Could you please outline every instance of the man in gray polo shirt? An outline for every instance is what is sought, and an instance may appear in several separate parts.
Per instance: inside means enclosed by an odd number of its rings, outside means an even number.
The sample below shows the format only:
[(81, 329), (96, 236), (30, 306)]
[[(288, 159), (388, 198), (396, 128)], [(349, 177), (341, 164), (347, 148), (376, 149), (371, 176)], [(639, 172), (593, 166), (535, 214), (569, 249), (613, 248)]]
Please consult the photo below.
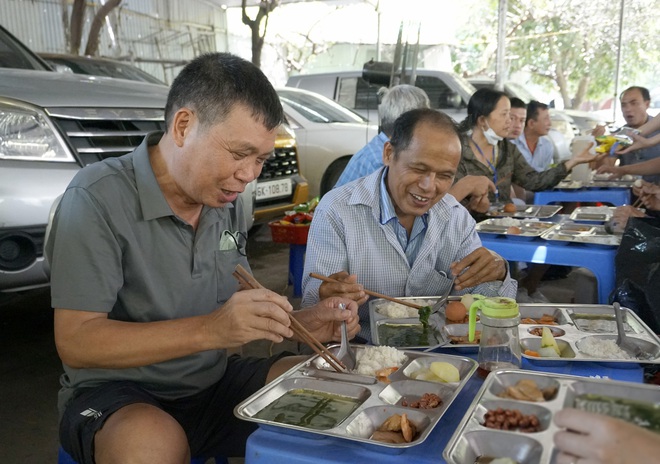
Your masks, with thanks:
[[(243, 455), (245, 441), (253, 426), (232, 416), (234, 406), (301, 359), (297, 358), (245, 359), (235, 356), (227, 358), (226, 350), (260, 338), (277, 342), (293, 336), (288, 319), (293, 310), (286, 298), (264, 289), (240, 291), (232, 273), (237, 263), (248, 267), (239, 238), (247, 226), (238, 194), (259, 174), (264, 162), (271, 154), (283, 113), (277, 94), (261, 71), (248, 62), (228, 54), (206, 54), (188, 64), (172, 84), (165, 110), (167, 133), (151, 133), (133, 153), (87, 166), (74, 178), (59, 204), (47, 245), (50, 266), (56, 345), (64, 366), (60, 396), (60, 444), (78, 463), (131, 462), (184, 462), (192, 456)], [(358, 332), (357, 305), (349, 299), (333, 298), (294, 313), (296, 318), (322, 341), (339, 340), (341, 321), (347, 320), (351, 338)], [(339, 310), (339, 303), (345, 303), (350, 311)]]

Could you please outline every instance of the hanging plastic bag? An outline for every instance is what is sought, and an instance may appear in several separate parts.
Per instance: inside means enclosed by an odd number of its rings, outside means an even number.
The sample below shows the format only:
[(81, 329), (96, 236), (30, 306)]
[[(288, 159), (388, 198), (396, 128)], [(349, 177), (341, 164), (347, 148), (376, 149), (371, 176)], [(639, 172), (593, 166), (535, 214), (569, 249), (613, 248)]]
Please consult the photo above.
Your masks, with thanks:
[(625, 230), (615, 259), (616, 281), (616, 287), (610, 297), (611, 304), (615, 301), (632, 310), (656, 333), (660, 333), (660, 218), (630, 218)]

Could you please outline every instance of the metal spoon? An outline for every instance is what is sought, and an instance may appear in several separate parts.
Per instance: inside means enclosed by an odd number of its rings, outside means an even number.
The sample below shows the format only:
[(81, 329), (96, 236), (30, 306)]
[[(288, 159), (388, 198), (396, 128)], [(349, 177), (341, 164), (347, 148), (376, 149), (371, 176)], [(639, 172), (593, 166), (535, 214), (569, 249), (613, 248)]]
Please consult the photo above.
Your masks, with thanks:
[(450, 285), (443, 295), (438, 299), (431, 309), (431, 314), (433, 314), (437, 312), (445, 305), (454, 286), (454, 283), (456, 279), (456, 275), (451, 279)]
[(618, 333), (616, 342), (619, 347), (635, 358), (639, 359), (642, 357), (643, 353), (640, 347), (627, 337), (623, 325), (622, 314), (622, 310), (618, 302), (614, 302), (613, 305), (615, 313), (617, 328)]
[[(343, 321), (341, 327), (341, 342), (339, 350), (336, 356), (344, 365), (349, 372), (354, 369), (357, 363), (355, 354), (352, 348), (349, 343), (346, 321)], [(339, 306), (341, 310), (346, 310), (346, 306), (342, 303), (340, 303)]]

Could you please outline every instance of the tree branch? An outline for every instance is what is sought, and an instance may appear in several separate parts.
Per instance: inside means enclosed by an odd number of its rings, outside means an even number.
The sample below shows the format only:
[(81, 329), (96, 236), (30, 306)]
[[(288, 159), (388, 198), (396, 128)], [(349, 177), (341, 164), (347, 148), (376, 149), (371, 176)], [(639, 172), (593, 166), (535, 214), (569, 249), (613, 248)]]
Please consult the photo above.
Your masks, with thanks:
[(91, 24), (86, 47), (85, 50), (85, 55), (95, 56), (98, 51), (100, 30), (106, 17), (110, 12), (121, 4), (122, 0), (107, 0), (106, 4), (103, 4), (96, 14)]
[(77, 55), (79, 54), (81, 42), (83, 25), (86, 6), (86, 0), (74, 0), (72, 7), (71, 18), (71, 27), (69, 49), (70, 53)]

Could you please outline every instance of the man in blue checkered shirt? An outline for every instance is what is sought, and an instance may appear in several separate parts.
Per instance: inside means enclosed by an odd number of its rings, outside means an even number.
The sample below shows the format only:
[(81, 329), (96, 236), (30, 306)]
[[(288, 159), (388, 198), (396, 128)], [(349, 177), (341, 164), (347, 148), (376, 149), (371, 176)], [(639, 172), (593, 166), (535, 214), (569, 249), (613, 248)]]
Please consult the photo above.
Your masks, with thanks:
[[(460, 136), (454, 123), (447, 115), (430, 109), (417, 109), (405, 113), (396, 120), (390, 141), (385, 143), (383, 157), (385, 166), (372, 174), (331, 191), (325, 195), (316, 209), (309, 233), (303, 283), (303, 308), (331, 295), (341, 295), (358, 301), (361, 324), (360, 338), (370, 342), (370, 331), (367, 298), (364, 288), (395, 297), (440, 295), (450, 287), (452, 276), (456, 276), (454, 294), (479, 293), (484, 295), (516, 297), (517, 282), (511, 278), (505, 259), (481, 246), (475, 227), (475, 222), (465, 208), (447, 193), (452, 185), (461, 155)], [(310, 272), (331, 276), (342, 283), (323, 283), (308, 276)]]
[[(430, 107), (430, 101), (425, 91), (412, 85), (402, 84), (388, 89), (382, 88), (379, 92), (379, 96), (382, 100), (379, 106), (380, 132), (352, 157), (335, 185), (336, 188), (368, 175), (383, 167), (383, 149), (393, 130), (394, 122), (401, 114), (414, 109)], [(468, 175), (456, 182), (450, 189), (450, 193), (461, 203), (464, 199), (467, 208), (471, 211), (482, 213), (487, 212), (490, 206), (488, 195), (489, 191), (495, 192), (495, 187), (492, 181), (486, 176), (476, 176)]]

